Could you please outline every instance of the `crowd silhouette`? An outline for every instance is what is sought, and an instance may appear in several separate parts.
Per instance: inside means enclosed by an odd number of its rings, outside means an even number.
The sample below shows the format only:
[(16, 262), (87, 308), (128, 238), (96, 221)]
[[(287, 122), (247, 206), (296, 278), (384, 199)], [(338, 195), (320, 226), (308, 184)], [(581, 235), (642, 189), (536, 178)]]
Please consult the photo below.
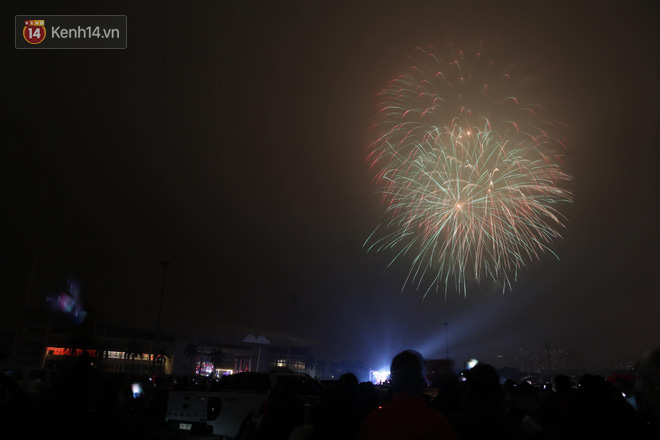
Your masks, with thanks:
[[(635, 375), (623, 379), (585, 374), (575, 381), (565, 375), (557, 375), (545, 386), (540, 387), (528, 381), (502, 380), (494, 366), (480, 363), (459, 375), (449, 370), (433, 375), (431, 384), (427, 383), (422, 356), (411, 349), (398, 354), (391, 362), (391, 382), (385, 386), (377, 386), (369, 382), (360, 383), (354, 374), (347, 373), (328, 385), (314, 406), (302, 401), (291, 389), (274, 385), (260, 410), (261, 418), (239, 435), (242, 440), (325, 440), (492, 439), (538, 440), (581, 439), (620, 439), (641, 440), (660, 439), (660, 344), (644, 353), (637, 365)], [(167, 394), (175, 385), (167, 378), (158, 383), (153, 395), (126, 399), (124, 391), (128, 382), (119, 377), (102, 377), (91, 368), (83, 355), (54, 390), (51, 401), (29, 403), (25, 392), (5, 376), (0, 374), (0, 422), (3, 433), (10, 433), (19, 425), (28, 439), (37, 434), (48, 438), (123, 439), (129, 438), (174, 439), (179, 437), (159, 434), (157, 428), (164, 419), (167, 403)], [(144, 420), (152, 421), (152, 425), (144, 424)]]
[[(660, 439), (660, 345), (647, 351), (638, 364), (636, 385), (627, 381), (613, 381), (597, 375), (585, 374), (574, 384), (567, 375), (557, 375), (545, 387), (538, 387), (525, 380), (518, 382), (508, 379), (503, 382), (493, 366), (481, 363), (460, 375), (450, 372), (438, 375), (429, 388), (425, 381), (422, 355), (411, 350), (400, 353), (392, 360), (390, 388), (378, 388), (367, 382), (361, 384), (352, 373), (344, 374), (325, 394), (314, 408), (310, 423), (295, 425), (293, 405), (289, 401), (281, 403), (291, 411), (272, 412), (273, 417), (283, 417), (279, 424), (263, 421), (253, 437), (262, 439), (301, 440), (352, 439), (358, 440), (459, 439), (463, 440), (486, 439), (542, 440), (577, 439), (620, 439), (641, 440)], [(302, 409), (296, 408), (295, 413), (299, 422), (304, 419)], [(286, 429), (281, 429), (284, 418), (289, 421)], [(427, 392), (430, 388), (436, 391), (433, 397)]]

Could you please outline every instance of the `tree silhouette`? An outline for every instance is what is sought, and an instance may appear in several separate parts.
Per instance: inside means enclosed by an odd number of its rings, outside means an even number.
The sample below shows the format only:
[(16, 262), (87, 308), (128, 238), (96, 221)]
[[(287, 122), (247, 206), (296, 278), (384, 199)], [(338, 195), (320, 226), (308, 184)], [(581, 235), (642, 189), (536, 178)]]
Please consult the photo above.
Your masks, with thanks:
[(186, 346), (184, 350), (184, 354), (189, 358), (189, 367), (188, 371), (191, 375), (195, 373), (191, 373), (192, 367), (192, 362), (193, 358), (197, 355), (198, 350), (198, 346), (193, 343), (191, 343)]
[(223, 359), (223, 354), (221, 349), (220, 349), (215, 348), (211, 353), (211, 357), (213, 365), (213, 375), (215, 375), (215, 371), (216, 369), (222, 361)]
[(157, 351), (154, 356), (155, 356), (155, 362), (158, 366), (161, 373), (164, 373), (164, 365), (168, 357), (168, 355), (162, 350), (157, 350)]
[(141, 360), (143, 353), (140, 346), (136, 341), (131, 341), (129, 344), (124, 356), (125, 359), (131, 359), (131, 372), (135, 372), (135, 359), (139, 357)]
[(94, 346), (96, 354), (98, 372), (99, 371), (103, 372), (105, 368), (105, 362), (108, 357), (108, 344), (104, 341), (97, 341)]

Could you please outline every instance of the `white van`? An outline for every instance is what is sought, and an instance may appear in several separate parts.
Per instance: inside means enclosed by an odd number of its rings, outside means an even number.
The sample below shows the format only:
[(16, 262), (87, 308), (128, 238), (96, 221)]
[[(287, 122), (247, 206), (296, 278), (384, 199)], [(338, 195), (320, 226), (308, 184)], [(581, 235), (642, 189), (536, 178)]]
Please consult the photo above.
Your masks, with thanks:
[(325, 387), (310, 376), (300, 373), (278, 371), (269, 373), (246, 372), (228, 376), (207, 390), (174, 390), (169, 392), (166, 421), (170, 430), (182, 433), (223, 436), (229, 438), (236, 438), (249, 426), (268, 397), (269, 390), (276, 384), (293, 392), (304, 403), (306, 420), (310, 417), (311, 407), (317, 403)]

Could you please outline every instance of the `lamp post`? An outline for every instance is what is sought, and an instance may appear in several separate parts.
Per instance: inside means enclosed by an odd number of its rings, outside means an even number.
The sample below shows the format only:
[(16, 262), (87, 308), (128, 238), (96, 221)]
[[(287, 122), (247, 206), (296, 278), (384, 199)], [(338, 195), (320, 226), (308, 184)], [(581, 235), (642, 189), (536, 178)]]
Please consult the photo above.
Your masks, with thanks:
[(161, 293), (157, 323), (155, 340), (154, 347), (152, 354), (151, 373), (153, 375), (155, 371), (155, 364), (157, 355), (160, 336), (160, 331), (162, 314), (163, 302), (165, 290), (165, 284), (166, 272), (167, 268), (171, 263), (168, 261), (163, 260), (161, 263), (163, 267), (163, 273)]
[(446, 358), (449, 360), (448, 340), (448, 323), (446, 322), (444, 322), (445, 331), (446, 349)]

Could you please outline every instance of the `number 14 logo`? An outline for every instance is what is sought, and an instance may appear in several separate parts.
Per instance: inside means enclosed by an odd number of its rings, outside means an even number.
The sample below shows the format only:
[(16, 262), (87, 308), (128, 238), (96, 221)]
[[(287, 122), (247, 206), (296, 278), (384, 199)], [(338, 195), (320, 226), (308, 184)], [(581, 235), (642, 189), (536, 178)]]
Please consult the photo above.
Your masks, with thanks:
[(23, 35), (26, 41), (31, 44), (39, 44), (45, 39), (46, 35), (46, 30), (44, 20), (26, 20), (25, 25), (23, 31)]

